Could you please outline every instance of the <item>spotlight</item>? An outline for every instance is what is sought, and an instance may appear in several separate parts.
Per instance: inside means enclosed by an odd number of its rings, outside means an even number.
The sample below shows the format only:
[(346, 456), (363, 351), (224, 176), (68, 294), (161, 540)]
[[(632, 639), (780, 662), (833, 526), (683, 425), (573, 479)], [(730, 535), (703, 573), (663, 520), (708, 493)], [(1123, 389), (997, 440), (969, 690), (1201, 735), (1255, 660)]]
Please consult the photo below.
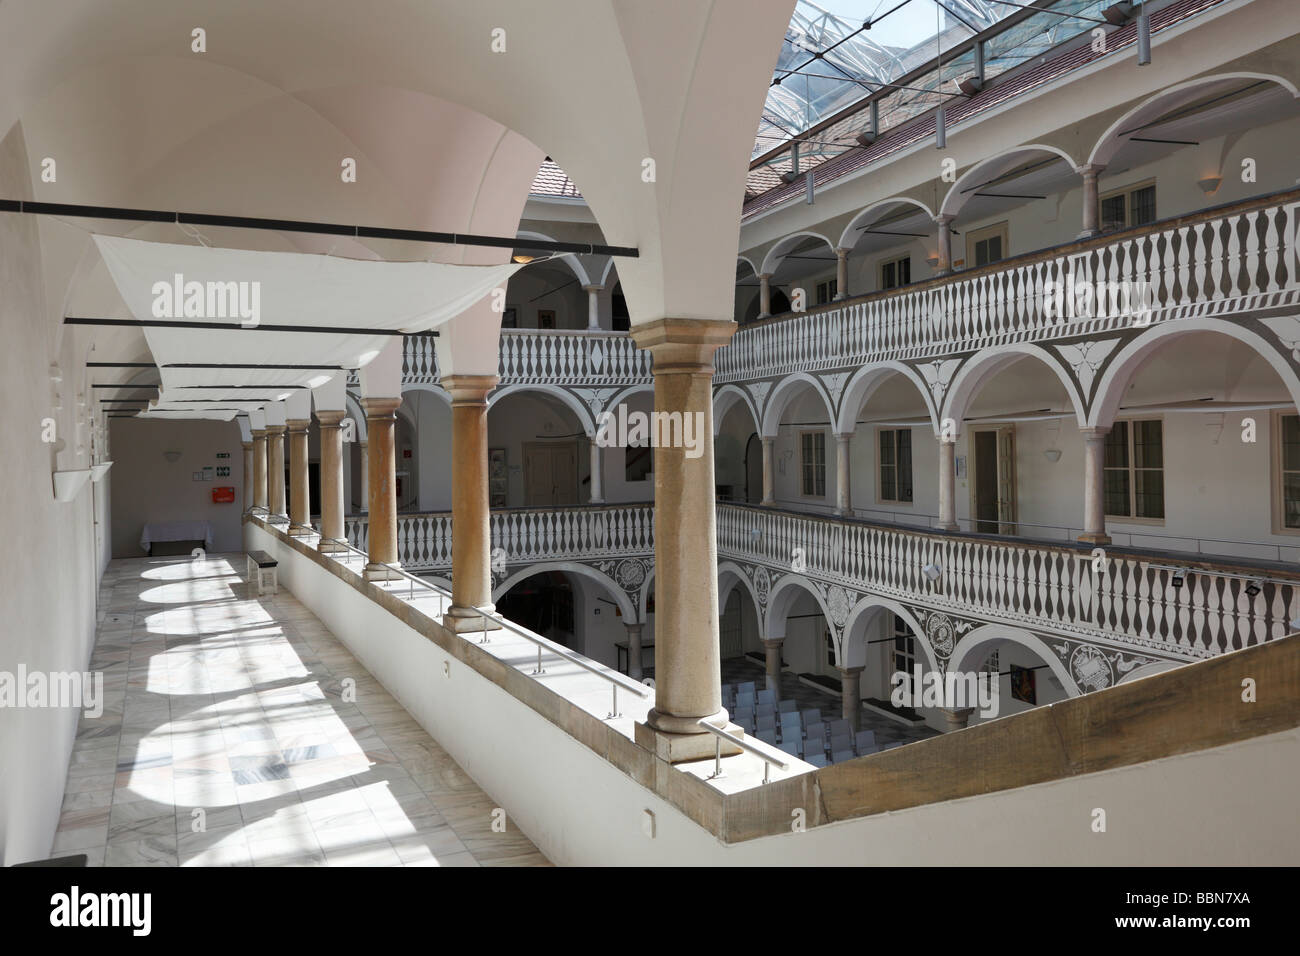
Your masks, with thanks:
[(935, 563), (929, 563), (922, 568), (923, 573), (929, 581), (933, 582), (938, 580), (941, 574), (941, 567)]
[(946, 116), (944, 107), (939, 107), (936, 112), (936, 149), (946, 149)]
[(1248, 596), (1254, 597), (1261, 593), (1263, 586), (1263, 581), (1260, 579), (1249, 580), (1245, 586), (1245, 591)]
[(1175, 588), (1180, 588), (1184, 585), (1186, 573), (1183, 569), (1177, 569), (1172, 572), (1171, 585)]
[(974, 95), (982, 89), (983, 84), (983, 80), (975, 75), (962, 80), (957, 84), (959, 89), (962, 94), (969, 97)]
[(1216, 176), (1211, 176), (1197, 181), (1198, 186), (1206, 195), (1212, 195), (1217, 192), (1222, 182), (1222, 177)]
[(855, 138), (858, 144), (865, 147), (870, 145), (876, 140), (876, 135), (869, 131), (864, 131), (857, 134)]
[(1147, 65), (1151, 63), (1151, 29), (1150, 16), (1144, 12), (1138, 15), (1137, 26), (1138, 65)]

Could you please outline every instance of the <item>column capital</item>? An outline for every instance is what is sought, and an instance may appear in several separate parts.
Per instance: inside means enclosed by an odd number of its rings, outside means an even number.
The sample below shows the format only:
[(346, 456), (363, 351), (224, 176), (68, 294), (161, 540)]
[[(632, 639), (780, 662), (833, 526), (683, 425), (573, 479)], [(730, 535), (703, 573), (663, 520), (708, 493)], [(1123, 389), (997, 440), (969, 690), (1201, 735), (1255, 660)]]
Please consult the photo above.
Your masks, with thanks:
[(713, 372), (713, 357), (717, 350), (729, 341), (738, 327), (733, 320), (706, 320), (665, 318), (631, 328), (631, 335), (636, 345), (651, 352), (653, 356), (653, 373), (658, 374), (664, 372)]
[(769, 281), (772, 277), (774, 273), (758, 273), (758, 278), (763, 281)]
[(938, 225), (945, 226), (951, 223), (955, 218), (955, 214), (941, 213), (933, 217), (933, 221)]
[(836, 247), (835, 252), (838, 259), (845, 259), (850, 254), (852, 250), (846, 247)]
[(1095, 440), (1103, 438), (1111, 431), (1111, 425), (1099, 425), (1097, 426), (1080, 426), (1079, 431), (1085, 441), (1090, 439)]
[(310, 425), (310, 419), (286, 419), (286, 428), (288, 432), (306, 432)]
[(252, 434), (255, 440), (265, 440), (269, 431), (264, 428), (260, 429), (253, 429)]
[(761, 639), (765, 648), (773, 647), (780, 648), (786, 638), (783, 636), (773, 638), (765, 637)]
[(253, 441), (247, 441), (245, 442), (241, 442), (241, 448), (246, 451), (252, 450), (253, 446)]
[(266, 434), (269, 436), (283, 435), (286, 430), (286, 425), (268, 425), (266, 429)]
[(342, 421), (346, 416), (346, 411), (342, 410), (317, 410), (315, 414), (320, 427), (326, 428), (333, 427), (339, 427)]
[(459, 404), (480, 404), (485, 402), (488, 393), (500, 383), (499, 375), (476, 375), (464, 374), (444, 376), (439, 382), (451, 395), (453, 406)]
[(376, 418), (385, 418), (393, 416), (403, 400), (399, 398), (360, 398), (361, 405), (366, 414), (367, 419)]
[(581, 286), (582, 290), (588, 293), (598, 293), (604, 290), (604, 285), (591, 284), (593, 285), (585, 285)]
[(851, 667), (837, 667), (836, 669), (844, 676), (848, 678), (856, 678), (865, 670), (865, 666), (855, 666)]
[(1090, 177), (1095, 178), (1106, 169), (1106, 164), (1082, 164), (1075, 167), (1075, 171), (1082, 176), (1086, 178)]

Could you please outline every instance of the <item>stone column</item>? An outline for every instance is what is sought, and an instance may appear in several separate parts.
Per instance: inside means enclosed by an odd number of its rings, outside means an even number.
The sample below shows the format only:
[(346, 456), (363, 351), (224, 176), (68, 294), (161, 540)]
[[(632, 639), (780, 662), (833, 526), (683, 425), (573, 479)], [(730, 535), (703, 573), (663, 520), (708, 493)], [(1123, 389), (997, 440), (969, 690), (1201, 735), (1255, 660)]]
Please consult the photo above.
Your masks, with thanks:
[(633, 679), (642, 680), (642, 639), (643, 623), (625, 623), (628, 637), (629, 676)]
[[(655, 481), (656, 623), (656, 700), (644, 723), (635, 727), (636, 742), (669, 762), (700, 759), (713, 755), (717, 738), (696, 726), (701, 719), (740, 734), (721, 704), (712, 400), (713, 355), (737, 329), (734, 321), (661, 318), (632, 328), (635, 343), (653, 353), (655, 413), (690, 416), (698, 455), (689, 457), (683, 442), (668, 442), (665, 434), (653, 436)], [(723, 752), (734, 753), (735, 748), (724, 745)]]
[(770, 284), (771, 274), (764, 273), (759, 275), (760, 285), (760, 308), (757, 318), (761, 319), (771, 316), (771, 305)]
[(861, 700), (861, 687), (860, 680), (864, 667), (863, 666), (839, 668), (841, 678), (842, 718), (849, 721), (855, 734), (860, 728)]
[(955, 517), (956, 505), (955, 474), (955, 456), (956, 438), (939, 438), (939, 523), (937, 527), (941, 530), (954, 531), (960, 529)]
[(453, 631), (476, 631), (483, 629), (483, 619), (473, 608), (493, 612), (488, 474), (488, 414), (487, 395), (500, 379), (494, 375), (452, 375), (441, 379), (452, 400), (452, 499), (453, 521), (452, 567), (453, 599), (443, 624)]
[(937, 236), (938, 240), (938, 259), (934, 273), (938, 276), (946, 275), (952, 272), (952, 258), (950, 224), (955, 218), (951, 215), (944, 215), (936, 216), (934, 220), (938, 228)]
[(852, 516), (851, 493), (850, 458), (850, 447), (851, 434), (839, 434), (835, 436), (836, 442), (836, 493), (837, 499), (836, 514), (842, 516)]
[(600, 328), (598, 295), (602, 290), (602, 286), (591, 285), (582, 287), (584, 291), (588, 293), (588, 331), (598, 331)]
[(1085, 543), (1104, 545), (1111, 543), (1111, 537), (1106, 533), (1104, 499), (1104, 454), (1106, 437), (1110, 430), (1110, 426), (1098, 426), (1080, 428), (1084, 441), (1084, 531), (1078, 540)]
[(775, 638), (773, 639), (763, 639), (765, 653), (766, 673), (766, 688), (776, 692), (779, 699), (779, 693), (781, 666), (781, 655), (784, 638)]
[(1090, 164), (1079, 167), (1077, 171), (1081, 174), (1083, 182), (1082, 213), (1082, 230), (1077, 238), (1084, 239), (1098, 235), (1100, 231), (1099, 224), (1098, 175), (1106, 167), (1102, 165)]
[(837, 292), (834, 298), (838, 300), (848, 297), (847, 284), (847, 258), (851, 250), (844, 248), (836, 248), (837, 264)]
[(267, 429), (255, 429), (253, 433), (253, 444), (254, 474), (253, 478), (254, 494), (253, 502), (255, 508), (265, 511), (268, 506), (267, 455)]
[(321, 453), (320, 480), (321, 506), (321, 539), (318, 543), (318, 550), (328, 553), (343, 549), (341, 545), (328, 543), (326, 539), (345, 540), (344, 514), (343, 449), (341, 422), (345, 415), (344, 410), (332, 411), (317, 411), (316, 415), (319, 426)]
[(763, 437), (761, 441), (762, 445), (762, 465), (763, 483), (761, 504), (767, 506), (774, 506), (774, 438)]
[(244, 509), (245, 513), (249, 512), (255, 504), (255, 474), (253, 442), (241, 442), (243, 453), (243, 467)]
[(289, 497), (290, 535), (310, 534), (309, 468), (308, 459), (308, 437), (309, 419), (289, 419), (286, 424), (289, 439), (290, 481)]
[(590, 471), (591, 475), (590, 494), (590, 504), (604, 504), (602, 464), (603, 460), (602, 448), (593, 438), (590, 443)]
[(951, 732), (967, 728), (969, 717), (973, 712), (973, 708), (945, 709), (942, 712), (948, 725), (948, 732)]
[(286, 425), (267, 425), (267, 460), (269, 508), (273, 516), (287, 519), (286, 500), (284, 440)]
[(366, 414), (369, 444), (367, 485), (369, 494), (368, 561), (365, 571), (366, 580), (390, 580), (396, 576), (384, 565), (398, 565), (395, 457), (395, 413), (401, 402), (401, 398), (361, 398), (361, 404)]

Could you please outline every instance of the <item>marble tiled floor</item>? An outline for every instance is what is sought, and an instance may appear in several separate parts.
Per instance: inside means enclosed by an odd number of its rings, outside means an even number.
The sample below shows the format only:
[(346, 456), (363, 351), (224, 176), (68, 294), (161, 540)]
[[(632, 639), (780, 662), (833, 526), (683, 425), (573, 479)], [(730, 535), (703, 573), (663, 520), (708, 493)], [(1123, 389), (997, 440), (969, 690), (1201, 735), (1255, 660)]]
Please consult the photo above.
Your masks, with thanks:
[(290, 865), (440, 866), (547, 865), (545, 858), (507, 818), (505, 832), (493, 832), (494, 803), (308, 610), (282, 587), (277, 596), (255, 597), (243, 579), (243, 555), (212, 555), (203, 563), (184, 558), (114, 560), (102, 581), (97, 639), (90, 670), (104, 673), (105, 712), (97, 719), (82, 717), (67, 779), (63, 808), (52, 856), (87, 853), (91, 865), (125, 866)]

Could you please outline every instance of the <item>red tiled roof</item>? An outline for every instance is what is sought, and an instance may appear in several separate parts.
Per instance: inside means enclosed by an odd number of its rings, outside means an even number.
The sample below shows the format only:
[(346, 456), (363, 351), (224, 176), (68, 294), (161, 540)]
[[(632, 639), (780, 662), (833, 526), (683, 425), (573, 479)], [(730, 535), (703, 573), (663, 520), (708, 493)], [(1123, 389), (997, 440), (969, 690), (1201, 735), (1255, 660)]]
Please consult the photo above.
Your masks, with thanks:
[[(989, 87), (945, 111), (948, 128), (1050, 82), (1087, 64), (1130, 47), (1137, 40), (1135, 21), (1108, 35), (1107, 53), (1094, 52), (1090, 44), (1086, 44), (1030, 69), (1025, 69), (1005, 82)], [(813, 169), (815, 186), (826, 184), (935, 135), (935, 118), (932, 114), (888, 132), (868, 147), (849, 150), (814, 166), (804, 165), (804, 172)], [(742, 221), (805, 194), (806, 187), (802, 179), (792, 184), (784, 184), (779, 177), (779, 172), (768, 167), (751, 170), (747, 186), (764, 190), (744, 203)], [(1180, 0), (1151, 14), (1153, 33), (1189, 18), (1224, 0)]]

